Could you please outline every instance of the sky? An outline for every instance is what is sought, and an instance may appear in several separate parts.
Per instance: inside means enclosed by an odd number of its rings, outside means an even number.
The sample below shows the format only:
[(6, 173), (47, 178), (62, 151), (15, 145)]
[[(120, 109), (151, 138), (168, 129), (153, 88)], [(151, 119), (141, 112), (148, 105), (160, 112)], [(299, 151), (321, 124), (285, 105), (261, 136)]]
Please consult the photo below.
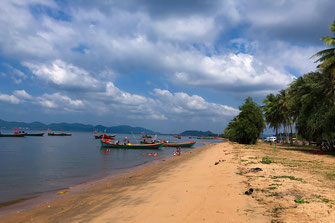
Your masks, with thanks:
[(110, 126), (121, 125), (139, 126), (163, 133), (176, 133), (186, 130), (198, 130), (222, 133), (231, 119), (239, 113), (239, 106), (243, 104), (246, 97), (251, 96), (260, 105), (265, 96), (285, 88), (297, 77), (316, 69), (315, 58), (310, 57), (318, 51), (327, 48), (319, 38), (332, 34), (328, 27), (335, 19), (335, 1), (331, 0), (191, 0), (102, 0), (98, 1), (84, 0), (65, 1), (61, 0), (1, 0), (0, 15), (0, 119), (8, 121), (40, 121), (46, 123), (63, 122)]

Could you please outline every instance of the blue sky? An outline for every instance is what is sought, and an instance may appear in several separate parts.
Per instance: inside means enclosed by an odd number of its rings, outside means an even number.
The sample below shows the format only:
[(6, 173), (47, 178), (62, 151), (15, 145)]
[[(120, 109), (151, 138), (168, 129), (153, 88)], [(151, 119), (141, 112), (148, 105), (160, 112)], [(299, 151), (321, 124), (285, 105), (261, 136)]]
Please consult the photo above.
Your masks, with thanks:
[(319, 37), (331, 35), (328, 27), (334, 20), (335, 2), (330, 0), (285, 0), (277, 1), (257, 0), (195, 1), (185, 0), (156, 1), (152, 0), (96, 1), (83, 0), (73, 1), (49, 0), (2, 0), (0, 10), (0, 118), (8, 121), (77, 122), (88, 124), (101, 124), (109, 126), (124, 124), (145, 127), (159, 132), (172, 133), (190, 129), (207, 130), (220, 133), (238, 112), (238, 106), (242, 104), (246, 97), (252, 96), (259, 104), (268, 93), (275, 93), (284, 88), (296, 77), (314, 70), (316, 65), (310, 57), (316, 52), (325, 48)]

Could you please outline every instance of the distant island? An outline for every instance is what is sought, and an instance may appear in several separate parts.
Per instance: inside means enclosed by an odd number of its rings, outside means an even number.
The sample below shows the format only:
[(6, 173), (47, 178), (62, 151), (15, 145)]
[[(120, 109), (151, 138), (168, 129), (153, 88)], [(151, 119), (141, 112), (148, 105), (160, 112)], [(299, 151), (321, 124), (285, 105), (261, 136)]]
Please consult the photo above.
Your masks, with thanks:
[(203, 131), (192, 130), (188, 130), (186, 131), (185, 131), (181, 133), (180, 134), (180, 135), (185, 136), (217, 136), (217, 134), (215, 134), (210, 131), (203, 132)]
[(144, 133), (148, 135), (161, 134), (145, 128), (139, 127), (134, 127), (126, 125), (122, 125), (110, 127), (108, 127), (101, 125), (96, 125), (96, 126), (77, 123), (58, 123), (46, 124), (39, 122), (33, 122), (29, 123), (23, 122), (11, 122), (5, 121), (0, 119), (0, 128), (10, 129), (17, 128), (26, 128), (32, 130), (45, 130), (50, 129), (53, 131), (81, 131), (85, 132), (102, 131), (102, 132), (106, 130), (106, 132), (116, 133), (131, 134), (129, 133), (138, 134)]

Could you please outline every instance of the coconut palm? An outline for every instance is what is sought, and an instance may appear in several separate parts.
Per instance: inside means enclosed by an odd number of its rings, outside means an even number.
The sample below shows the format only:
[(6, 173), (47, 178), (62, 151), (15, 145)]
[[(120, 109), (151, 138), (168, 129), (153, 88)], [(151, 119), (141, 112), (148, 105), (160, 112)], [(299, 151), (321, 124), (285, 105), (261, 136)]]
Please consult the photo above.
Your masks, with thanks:
[(274, 129), (276, 133), (276, 136), (278, 136), (278, 130), (279, 130), (282, 123), (283, 117), (282, 110), (281, 112), (279, 101), (279, 96), (277, 95), (270, 94), (268, 95), (267, 95), (265, 100), (263, 100), (263, 105), (264, 103), (263, 109), (266, 123), (270, 126), (269, 127)]
[[(330, 36), (325, 36), (327, 37), (322, 37), (321, 40), (324, 41), (327, 46), (334, 46), (334, 48), (332, 48), (320, 51), (314, 55), (313, 54), (313, 58), (315, 56), (319, 57), (319, 59), (315, 61), (316, 63), (321, 62), (317, 67), (321, 69), (326, 73), (330, 73), (334, 75), (335, 75), (335, 38)], [(329, 27), (332, 32), (334, 32), (333, 33), (335, 37), (335, 20)]]

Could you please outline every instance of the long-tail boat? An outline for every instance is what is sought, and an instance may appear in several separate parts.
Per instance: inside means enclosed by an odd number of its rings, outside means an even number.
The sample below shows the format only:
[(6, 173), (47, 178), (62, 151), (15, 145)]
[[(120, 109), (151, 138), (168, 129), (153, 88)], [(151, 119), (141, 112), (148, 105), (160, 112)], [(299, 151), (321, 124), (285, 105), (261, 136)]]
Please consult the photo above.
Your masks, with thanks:
[(100, 142), (101, 142), (101, 147), (110, 148), (127, 149), (160, 149), (163, 145), (163, 143), (145, 144), (125, 144), (112, 142), (112, 140), (108, 139), (106, 139), (103, 137)]
[(19, 131), (19, 129), (17, 128), (14, 129), (14, 134), (17, 135), (19, 134), (23, 134), (27, 136), (42, 136), (45, 134), (43, 133), (28, 133), (24, 131)]
[(45, 134), (43, 133), (27, 133), (26, 136), (42, 136)]
[(59, 133), (50, 132), (52, 131), (49, 129), (47, 130), (48, 136), (72, 136), (72, 133), (66, 133), (63, 131)]
[(180, 142), (172, 143), (164, 142), (163, 148), (164, 147), (192, 147), (196, 142), (197, 141), (193, 141), (191, 142)]
[(49, 131), (48, 136), (72, 136), (72, 133), (63, 133), (65, 132), (57, 133), (50, 132)]
[(24, 133), (12, 134), (4, 134), (0, 133), (0, 137), (23, 137), (27, 134)]
[[(102, 138), (104, 134), (101, 132), (94, 131), (93, 134), (93, 135), (95, 138), (96, 139), (100, 139)], [(114, 137), (117, 135), (113, 134), (105, 134), (105, 138), (108, 139), (110, 139), (114, 140)]]

